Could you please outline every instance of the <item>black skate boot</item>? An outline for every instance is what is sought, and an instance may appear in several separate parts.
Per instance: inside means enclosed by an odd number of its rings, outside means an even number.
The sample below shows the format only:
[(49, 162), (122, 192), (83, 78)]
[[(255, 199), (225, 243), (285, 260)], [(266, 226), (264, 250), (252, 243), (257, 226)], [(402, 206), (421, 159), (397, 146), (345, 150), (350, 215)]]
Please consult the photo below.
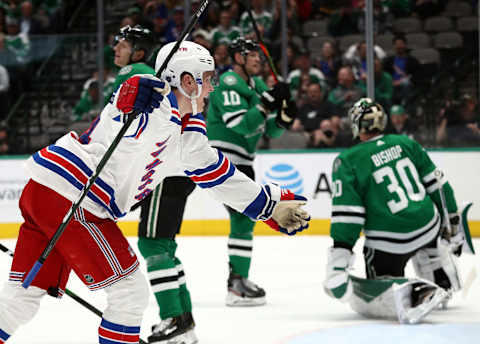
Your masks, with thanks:
[(152, 326), (152, 334), (148, 338), (148, 343), (167, 344), (195, 344), (199, 342), (194, 332), (195, 323), (194, 323), (192, 314), (189, 312), (176, 317), (164, 319), (159, 324)]
[(230, 274), (228, 280), (228, 292), (226, 300), (226, 306), (258, 306), (266, 304), (265, 291), (249, 280), (237, 274), (233, 273), (230, 267)]

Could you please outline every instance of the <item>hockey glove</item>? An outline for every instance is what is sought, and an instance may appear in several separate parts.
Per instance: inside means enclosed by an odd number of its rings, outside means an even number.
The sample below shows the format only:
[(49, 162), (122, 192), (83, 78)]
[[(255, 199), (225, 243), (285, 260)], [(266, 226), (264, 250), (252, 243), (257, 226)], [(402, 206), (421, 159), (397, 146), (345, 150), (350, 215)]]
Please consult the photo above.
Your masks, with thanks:
[(295, 101), (291, 100), (288, 101), (288, 102), (284, 99), (282, 109), (277, 112), (277, 115), (275, 120), (277, 125), (282, 128), (287, 129), (289, 129), (293, 123), (294, 120), (297, 116), (297, 107)]
[(304, 210), (300, 208), (302, 206), (306, 204), (307, 200), (305, 197), (295, 194), (288, 190), (282, 189), (281, 192), (280, 200), (274, 209), (272, 217), (264, 222), (275, 230), (288, 235), (293, 235), (309, 227), (310, 215)]
[(355, 256), (349, 249), (343, 248), (337, 248), (331, 247), (328, 251), (328, 259), (326, 271), (326, 277), (323, 286), (326, 293), (333, 298), (339, 299), (340, 301), (345, 302), (349, 299), (353, 292), (353, 287), (349, 272), (353, 265), (354, 264)]
[[(450, 227), (450, 231), (446, 227), (442, 232), (442, 238), (445, 242), (444, 244), (448, 246), (453, 254), (460, 256), (462, 252), (462, 247), (465, 241), (464, 233), (459, 229), (460, 221), (460, 215), (457, 213), (450, 213), (449, 216)], [(443, 226), (447, 227), (446, 225)]]
[(122, 84), (117, 102), (117, 108), (125, 114), (129, 114), (133, 111), (137, 111), (139, 113), (151, 113), (154, 109), (159, 107), (161, 102), (165, 96), (170, 92), (170, 88), (168, 84), (154, 77), (137, 76), (133, 76)]
[(284, 100), (288, 101), (291, 97), (289, 86), (287, 83), (282, 82), (278, 82), (272, 89), (268, 91), (264, 91), (261, 96), (261, 102), (265, 109), (271, 112), (277, 111), (281, 109), (283, 105)]

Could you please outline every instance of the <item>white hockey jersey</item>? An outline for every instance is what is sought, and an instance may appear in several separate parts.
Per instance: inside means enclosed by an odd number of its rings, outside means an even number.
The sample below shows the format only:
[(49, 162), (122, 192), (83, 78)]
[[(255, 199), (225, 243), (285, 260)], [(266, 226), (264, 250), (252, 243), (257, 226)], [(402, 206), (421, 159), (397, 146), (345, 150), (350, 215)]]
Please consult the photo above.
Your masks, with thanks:
[[(177, 173), (180, 167), (196, 184), (210, 192), (213, 197), (252, 218), (263, 220), (271, 216), (273, 209), (280, 198), (280, 189), (275, 186), (262, 186), (251, 180), (235, 168), (223, 154), (209, 145), (206, 135), (206, 125), (202, 114), (180, 116), (176, 98), (172, 91), (161, 103), (159, 107), (149, 114), (143, 113), (136, 118), (114, 151), (80, 206), (101, 218), (118, 219), (126, 214), (134, 204), (145, 198), (165, 177)], [(126, 120), (126, 116), (116, 108), (116, 103), (121, 92), (117, 92), (113, 99), (93, 122), (88, 130), (80, 136), (73, 132), (68, 133), (49, 146), (35, 153), (27, 162), (27, 167), (33, 180), (48, 187), (73, 202), (77, 199), (82, 189)]]

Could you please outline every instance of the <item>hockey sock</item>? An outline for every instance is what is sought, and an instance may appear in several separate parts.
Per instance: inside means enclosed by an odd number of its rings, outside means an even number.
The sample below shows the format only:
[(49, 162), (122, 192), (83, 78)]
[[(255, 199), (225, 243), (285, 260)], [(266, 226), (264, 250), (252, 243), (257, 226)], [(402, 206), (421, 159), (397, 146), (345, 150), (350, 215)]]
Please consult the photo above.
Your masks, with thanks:
[(126, 326), (110, 322), (104, 319), (103, 318), (98, 330), (99, 336), (99, 344), (114, 344), (135, 343), (139, 342), (140, 326)]
[(5, 343), (10, 336), (10, 335), (5, 332), (1, 329), (0, 330), (0, 344), (1, 344)]
[(192, 305), (189, 291), (186, 284), (185, 274), (184, 271), (183, 266), (180, 260), (176, 257), (175, 258), (175, 262), (179, 277), (179, 286), (180, 284), (179, 291), (182, 308), (184, 313), (188, 312), (192, 312)]
[(138, 244), (139, 249), (146, 260), (147, 266), (148, 278), (155, 296), (160, 312), (160, 318), (164, 319), (177, 316), (183, 313), (182, 305), (180, 295), (180, 288), (178, 271), (176, 267), (174, 256), (176, 248), (176, 242), (170, 239), (154, 239), (139, 237)]
[(255, 223), (248, 217), (236, 212), (230, 212), (231, 230), (228, 241), (228, 250), (230, 266), (232, 267), (232, 272), (240, 275), (245, 278), (248, 278), (248, 275), (251, 261), (253, 241), (253, 230)]

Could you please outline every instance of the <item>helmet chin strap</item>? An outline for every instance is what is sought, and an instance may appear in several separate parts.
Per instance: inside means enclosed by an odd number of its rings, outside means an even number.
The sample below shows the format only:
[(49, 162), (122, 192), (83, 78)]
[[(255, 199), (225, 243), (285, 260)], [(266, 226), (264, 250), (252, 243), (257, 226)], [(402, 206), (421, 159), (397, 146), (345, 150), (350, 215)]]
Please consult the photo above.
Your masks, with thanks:
[(192, 115), (196, 115), (197, 113), (197, 103), (196, 101), (199, 96), (200, 96), (202, 89), (202, 85), (197, 84), (198, 88), (198, 92), (194, 93), (195, 94), (190, 95), (185, 91), (181, 85), (178, 88), (181, 93), (186, 97), (190, 99), (192, 107)]

